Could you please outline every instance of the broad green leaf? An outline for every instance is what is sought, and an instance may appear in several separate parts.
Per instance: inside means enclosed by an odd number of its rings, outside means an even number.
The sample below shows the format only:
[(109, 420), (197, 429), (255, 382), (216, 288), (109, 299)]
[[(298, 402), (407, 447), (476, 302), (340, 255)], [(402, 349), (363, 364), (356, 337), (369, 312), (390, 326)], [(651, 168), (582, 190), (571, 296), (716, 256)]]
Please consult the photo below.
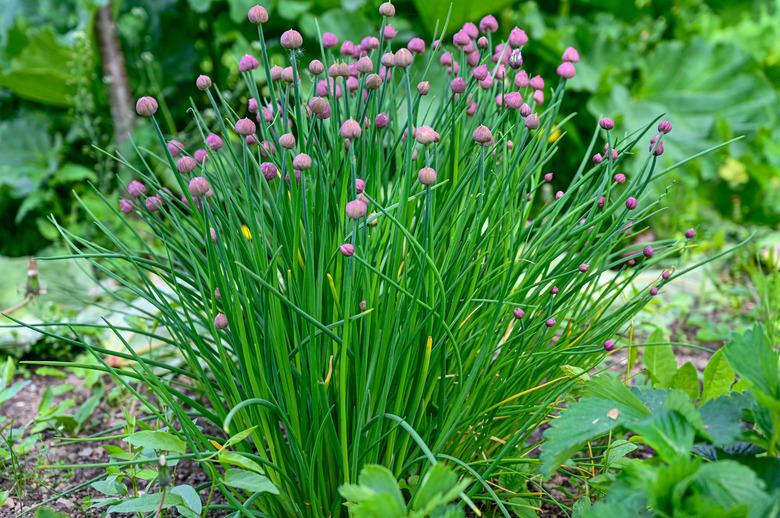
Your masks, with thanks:
[(58, 512), (49, 508), (41, 508), (36, 511), (34, 518), (68, 518), (70, 517), (66, 514)]
[(638, 449), (638, 446), (623, 439), (619, 439), (612, 442), (612, 443), (605, 453), (605, 461), (608, 467), (619, 465), (626, 455)]
[(261, 466), (251, 459), (239, 453), (226, 451), (219, 454), (218, 459), (221, 463), (235, 466), (264, 475), (264, 471)]
[(182, 514), (186, 514), (182, 510), (182, 508), (189, 509), (197, 516), (201, 514), (203, 508), (201, 498), (192, 486), (188, 485), (178, 485), (170, 490), (171, 493), (180, 496), (185, 504), (177, 506), (177, 510)]
[(182, 497), (168, 491), (164, 496), (164, 501), (162, 493), (147, 494), (139, 497), (131, 498), (124, 500), (120, 503), (112, 506), (106, 511), (109, 513), (136, 513), (153, 512), (160, 508), (162, 503), (162, 508), (167, 509), (174, 506), (184, 505), (184, 501)]
[(704, 385), (701, 398), (703, 403), (721, 396), (728, 394), (734, 382), (735, 373), (729, 364), (722, 349), (720, 349), (713, 354), (704, 370), (703, 376), (704, 380)]
[(351, 507), (351, 516), (366, 518), (376, 518), (401, 517), (405, 516), (405, 509), (399, 506), (395, 499), (391, 495), (384, 493), (376, 493)]
[(705, 427), (713, 439), (714, 445), (722, 447), (731, 444), (738, 440), (745, 429), (742, 419), (743, 410), (749, 403), (749, 398), (736, 394), (732, 396), (721, 396), (708, 402), (701, 406), (700, 411)]
[(671, 345), (663, 344), (667, 340), (665, 334), (660, 328), (657, 328), (649, 335), (648, 342), (662, 345), (648, 345), (643, 348), (643, 361), (655, 387), (666, 388), (670, 387), (671, 382), (677, 370), (677, 362), (672, 349)]
[(458, 478), (456, 474), (444, 464), (439, 463), (430, 467), (427, 472), (423, 475), (420, 485), (412, 501), (412, 509), (419, 510), (438, 496), (440, 497), (448, 492), (457, 484)]
[(675, 374), (672, 379), (670, 384), (671, 388), (680, 390), (686, 393), (693, 403), (699, 399), (699, 388), (698, 373), (692, 362), (686, 362)]
[(0, 389), (3, 389), (9, 386), (12, 382), (14, 377), (15, 371), (15, 363), (13, 358), (7, 357), (3, 367), (2, 373), (0, 373)]
[(0, 404), (5, 402), (12, 398), (23, 389), (30, 384), (30, 380), (26, 381), (23, 381), (15, 384), (0, 391)]
[(254, 426), (252, 427), (237, 433), (229, 438), (224, 444), (224, 448), (228, 448), (242, 441), (251, 435), (258, 426)]
[(115, 475), (112, 475), (103, 480), (92, 482), (91, 487), (101, 493), (110, 496), (121, 496), (127, 493), (126, 487), (117, 480), (119, 476)]
[(278, 490), (272, 482), (266, 477), (253, 472), (241, 469), (230, 468), (226, 470), (223, 481), (225, 485), (249, 491), (253, 493), (264, 493), (279, 494)]
[(636, 413), (642, 415), (649, 415), (649, 411), (645, 405), (636, 394), (623, 384), (623, 382), (615, 375), (611, 373), (605, 373), (590, 380), (585, 387), (583, 394), (583, 399), (588, 398), (593, 398), (613, 401), (631, 409)]
[(384, 466), (371, 464), (364, 466), (361, 470), (359, 477), (359, 481), (360, 485), (367, 487), (377, 493), (383, 493), (388, 495), (394, 499), (401, 509), (406, 505), (397, 482), (391, 471)]
[(682, 415), (675, 410), (667, 410), (646, 418), (642, 421), (630, 423), (626, 425), (631, 430), (641, 435), (647, 444), (657, 452), (660, 458), (668, 462), (679, 456), (688, 456), (692, 447), (695, 434), (694, 429)]
[(0, 140), (3, 144), (3, 158), (0, 162), (0, 187), (5, 185), (9, 187), (11, 197), (20, 198), (30, 195), (46, 177), (54, 171), (58, 157), (59, 148), (53, 144), (48, 134), (48, 121), (39, 114), (32, 114), (28, 116), (6, 120), (0, 122)]
[(766, 509), (770, 503), (769, 496), (766, 492), (764, 482), (756, 476), (754, 471), (730, 459), (702, 465), (693, 480), (692, 488), (695, 492), (727, 509), (737, 506), (741, 506), (752, 511), (747, 516), (761, 517), (767, 516), (760, 511)]
[(772, 348), (766, 336), (763, 326), (758, 325), (743, 334), (735, 334), (725, 348), (725, 355), (729, 363), (740, 376), (746, 379), (759, 390), (776, 399), (780, 398), (780, 376), (778, 370), (778, 355)]
[(186, 443), (169, 432), (157, 431), (142, 431), (131, 434), (123, 440), (137, 447), (178, 453), (183, 454), (186, 450)]

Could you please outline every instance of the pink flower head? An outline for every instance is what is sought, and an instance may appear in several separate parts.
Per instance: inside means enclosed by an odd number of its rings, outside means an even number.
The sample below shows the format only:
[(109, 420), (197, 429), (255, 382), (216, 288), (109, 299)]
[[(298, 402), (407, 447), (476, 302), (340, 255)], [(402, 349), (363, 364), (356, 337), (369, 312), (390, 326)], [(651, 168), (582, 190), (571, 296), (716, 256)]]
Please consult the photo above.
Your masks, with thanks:
[(374, 123), (376, 127), (376, 128), (381, 129), (385, 128), (387, 126), (389, 122), (389, 118), (386, 113), (382, 112), (375, 117)]
[(491, 88), (493, 85), (493, 80), (492, 76), (489, 75), (479, 82), (480, 86), (483, 90), (487, 90)]
[(340, 129), (340, 134), (342, 138), (348, 139), (352, 140), (360, 137), (362, 131), (359, 123), (353, 119), (349, 119), (344, 121)]
[(247, 118), (240, 118), (235, 124), (235, 130), (239, 135), (246, 136), (254, 134), (256, 131), (256, 125), (251, 119)]
[(379, 40), (374, 36), (365, 36), (361, 41), (360, 46), (361, 50), (365, 52), (379, 48)]
[(263, 7), (259, 5), (255, 5), (248, 10), (247, 17), (250, 23), (257, 25), (263, 24), (268, 21), (269, 17), (267, 10)]
[(393, 39), (397, 36), (397, 31), (392, 25), (388, 24), (386, 26), (385, 24), (383, 35), (384, 35), (384, 39), (388, 40), (392, 40)]
[(652, 246), (649, 245), (643, 248), (643, 255), (647, 258), (651, 258), (654, 254), (654, 250)]
[(600, 196), (597, 204), (598, 208), (602, 208), (604, 206), (605, 202), (605, 198), (604, 196)]
[(530, 87), (536, 90), (541, 90), (543, 89), (545, 84), (543, 78), (539, 75), (534, 75), (529, 81), (529, 83)]
[(544, 103), (544, 91), (542, 90), (535, 90), (532, 97), (533, 97), (534, 102), (538, 105), (540, 105)]
[(513, 47), (520, 47), (528, 43), (528, 37), (524, 31), (518, 27), (514, 27), (510, 32), (509, 39), (509, 44)]
[(338, 37), (334, 33), (328, 32), (324, 32), (322, 35), (322, 44), (324, 48), (331, 48), (337, 46), (339, 41)]
[(197, 162), (192, 157), (184, 156), (179, 158), (176, 165), (178, 172), (183, 174), (187, 174), (193, 171), (197, 166)]
[(493, 15), (485, 15), (480, 21), (479, 26), (480, 30), (484, 33), (494, 33), (498, 31), (498, 22)]
[(521, 70), (515, 75), (514, 82), (515, 86), (519, 88), (525, 88), (529, 86), (530, 82), (529, 78), (525, 70)]
[(423, 145), (427, 145), (432, 143), (436, 143), (440, 141), (440, 134), (433, 129), (433, 128), (429, 126), (424, 125), (418, 127), (414, 129), (413, 136), (419, 143)]
[(557, 200), (561, 199), (564, 195), (564, 192), (559, 190), (560, 191), (557, 191), (555, 195), (555, 199)]
[(477, 42), (477, 46), (481, 49), (485, 49), (489, 46), (489, 41), (486, 37), (482, 36), (478, 38)]
[(206, 178), (198, 176), (191, 179), (188, 185), (188, 190), (190, 194), (193, 198), (198, 198), (207, 195), (211, 190), (210, 184)]
[(206, 75), (199, 75), (196, 80), (196, 87), (200, 90), (204, 91), (209, 89), (212, 85), (212, 81), (210, 77)]
[(413, 55), (407, 48), (401, 48), (397, 50), (394, 56), (395, 66), (402, 68), (405, 68), (411, 65), (413, 60)]
[[(340, 48), (340, 54), (344, 56), (350, 56), (354, 53), (355, 49), (355, 44), (349, 40), (345, 40), (342, 44)], [(334, 36), (336, 42), (339, 40)], [(323, 40), (324, 42), (324, 35)]]
[(593, 155), (592, 160), (594, 164), (601, 164), (603, 160), (603, 158), (601, 154), (599, 153), (595, 153), (597, 154)]
[(380, 5), (379, 10), (380, 15), (390, 18), (395, 16), (396, 11), (394, 5), (390, 2), (385, 2)]
[(152, 212), (156, 212), (163, 206), (163, 201), (161, 197), (157, 195), (154, 195), (146, 198), (145, 204), (148, 211)]
[(686, 230), (684, 234), (687, 239), (693, 239), (695, 236), (695, 230), (694, 228), (690, 228)]
[(271, 162), (261, 162), (261, 172), (263, 176), (266, 180), (270, 181), (277, 177), (278, 171), (277, 167)]
[(649, 291), (650, 296), (655, 296), (657, 295), (659, 291), (657, 287), (653, 286), (655, 287), (651, 287), (651, 288)]
[(119, 202), (119, 208), (122, 213), (126, 214), (130, 214), (133, 210), (134, 206), (132, 201), (127, 199), (120, 199)]
[(345, 82), (347, 89), (349, 92), (353, 92), (357, 91), (359, 87), (359, 83), (356, 77), (352, 76), (349, 76)]
[(581, 263), (578, 268), (581, 273), (584, 273), (588, 271), (589, 267), (590, 266), (586, 263)]
[(555, 175), (551, 172), (547, 172), (543, 177), (546, 182), (550, 182), (553, 180), (554, 176)]
[(340, 245), (339, 250), (339, 252), (345, 257), (351, 257), (353, 256), (355, 252), (355, 248), (353, 244), (349, 243), (347, 243)]
[(523, 64), (523, 59), (521, 50), (519, 48), (513, 50), (510, 55), (508, 61), (509, 66), (514, 70), (519, 69)]
[(471, 22), (467, 22), (463, 25), (461, 30), (467, 34), (469, 38), (473, 39), (477, 38), (479, 34), (479, 30), (475, 24)]
[(167, 147), (169, 152), (172, 157), (177, 157), (181, 155), (184, 149), (184, 145), (179, 141), (174, 138), (167, 143)]
[(280, 43), (283, 48), (290, 49), (297, 49), (302, 46), (303, 40), (301, 34), (297, 31), (293, 29), (289, 29), (283, 33), (280, 38)]
[(312, 163), (313, 163), (311, 158), (308, 154), (304, 153), (300, 153), (294, 157), (293, 162), (293, 168), (301, 171), (306, 170), (312, 167)]
[(426, 46), (424, 40), (418, 37), (416, 37), (411, 39), (408, 43), (407, 48), (412, 52), (416, 54), (421, 54), (425, 52)]
[(474, 131), (472, 136), (474, 141), (478, 144), (482, 146), (487, 146), (491, 144), (493, 140), (493, 136), (491, 131), (488, 127), (484, 125), (479, 125)]
[(552, 318), (549, 318), (545, 323), (546, 326), (551, 328), (552, 326), (553, 328), (556, 324), (556, 320)]
[(428, 94), (430, 90), (430, 86), (429, 82), (425, 81), (420, 81), (417, 86), (417, 90), (420, 95), (426, 95)]
[(138, 198), (147, 192), (146, 186), (141, 182), (137, 180), (132, 180), (128, 185), (127, 190), (130, 196), (134, 198)]
[(466, 89), (466, 83), (463, 77), (456, 77), (450, 82), (450, 86), (451, 90), (455, 93), (463, 93)]
[(567, 61), (562, 63), (557, 67), (556, 72), (559, 76), (565, 79), (569, 79), (573, 78), (576, 74), (576, 69), (573, 63)]
[(630, 197), (626, 200), (625, 205), (628, 210), (633, 210), (637, 208), (638, 202), (636, 198), (634, 197)]
[(359, 219), (365, 216), (367, 211), (367, 205), (362, 200), (356, 199), (347, 203), (345, 211), (348, 218), (355, 220)]
[(483, 64), (475, 67), (472, 71), (472, 76), (480, 82), (488, 76), (489, 72), (487, 65)]
[(279, 143), (282, 148), (287, 149), (292, 149), (296, 146), (296, 141), (295, 137), (292, 133), (288, 132), (289, 133), (282, 134), (279, 138)]
[(220, 312), (215, 316), (214, 320), (214, 324), (215, 328), (219, 330), (225, 330), (228, 326), (228, 320), (225, 314)]
[(660, 156), (664, 153), (663, 141), (663, 137), (659, 138), (658, 136), (653, 136), (651, 139), (651, 143), (649, 149), (652, 152), (654, 156)]
[(599, 120), (599, 126), (603, 129), (607, 131), (614, 129), (615, 124), (613, 119), (606, 117)]
[(615, 346), (615, 342), (613, 340), (609, 339), (603, 343), (603, 346), (605, 351), (609, 351), (613, 350)]
[(469, 52), (466, 56), (466, 61), (469, 66), (472, 67), (476, 66), (479, 62), (480, 58), (481, 57), (479, 52), (477, 51), (471, 51), (473, 52)]
[(534, 130), (538, 128), (540, 124), (538, 116), (534, 113), (533, 113), (526, 117), (524, 124), (528, 129)]
[(473, 116), (476, 112), (478, 107), (476, 102), (471, 102), (467, 108), (466, 111), (467, 116)]
[(672, 124), (669, 120), (664, 120), (659, 123), (657, 128), (660, 133), (667, 134), (671, 132), (672, 130)]
[(202, 148), (199, 148), (194, 152), (193, 157), (199, 164), (203, 164), (208, 158), (208, 154), (206, 150)]
[(452, 40), (454, 45), (458, 48), (463, 48), (471, 42), (471, 38), (469, 37), (467, 33), (462, 30), (456, 32), (453, 36)]
[(519, 109), (523, 102), (522, 95), (518, 92), (513, 92), (508, 93), (504, 95), (504, 103), (507, 108), (512, 109)]
[(613, 178), (616, 183), (619, 184), (624, 184), (626, 180), (626, 176), (625, 175), (621, 173), (616, 173)]
[(149, 117), (153, 116), (156, 112), (158, 108), (158, 104), (155, 98), (148, 96), (143, 96), (137, 100), (136, 105), (136, 111), (139, 116), (145, 117)]
[(355, 189), (357, 194), (362, 194), (365, 190), (365, 188), (366, 184), (364, 179), (358, 178), (355, 181)]
[(521, 116), (526, 117), (527, 117), (532, 113), (532, 109), (531, 108), (527, 103), (523, 103), (520, 108), (520, 112)]
[(435, 184), (437, 179), (437, 173), (433, 168), (429, 167), (424, 167), (418, 171), (418, 180), (422, 185), (429, 186)]
[(211, 132), (206, 138), (206, 143), (209, 148), (213, 150), (217, 150), (223, 147), (223, 142), (221, 138), (217, 135)]
[(317, 76), (323, 73), (325, 68), (323, 63), (315, 58), (309, 63), (308, 68), (309, 72), (313, 75)]
[(518, 320), (522, 319), (525, 315), (525, 311), (521, 308), (518, 307), (513, 310), (513, 314), (514, 318)]
[(562, 62), (567, 62), (576, 63), (579, 61), (580, 57), (578, 52), (575, 48), (571, 47), (567, 47), (564, 51), (561, 58)]
[(259, 66), (259, 62), (255, 57), (248, 54), (246, 54), (240, 58), (239, 65), (239, 70), (242, 72), (246, 72), (257, 69)]

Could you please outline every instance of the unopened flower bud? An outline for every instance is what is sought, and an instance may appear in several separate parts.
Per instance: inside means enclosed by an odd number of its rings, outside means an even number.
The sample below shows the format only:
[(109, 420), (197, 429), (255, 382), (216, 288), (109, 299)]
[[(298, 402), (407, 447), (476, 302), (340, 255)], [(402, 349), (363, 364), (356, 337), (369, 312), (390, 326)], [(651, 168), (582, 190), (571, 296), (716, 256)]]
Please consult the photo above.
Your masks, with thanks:
[(282, 34), (280, 38), (280, 43), (283, 48), (290, 49), (297, 49), (302, 46), (303, 40), (301, 34), (297, 31), (293, 29), (289, 29)]
[(637, 208), (638, 203), (637, 199), (633, 197), (630, 197), (626, 200), (625, 205), (628, 210), (633, 210)]
[(498, 22), (493, 15), (486, 15), (480, 20), (479, 27), (482, 33), (493, 33), (498, 31)]
[(300, 171), (306, 170), (312, 167), (312, 159), (308, 154), (304, 153), (300, 153), (294, 157), (293, 162), (293, 168)]
[(191, 179), (188, 185), (188, 190), (190, 194), (193, 198), (198, 198), (206, 195), (210, 192), (211, 188), (209, 183), (207, 179), (200, 176), (198, 176)]
[(239, 63), (239, 70), (242, 72), (246, 72), (257, 69), (259, 66), (259, 62), (255, 57), (248, 54), (246, 54), (240, 58)]
[(340, 129), (340, 134), (342, 138), (348, 139), (352, 140), (360, 137), (362, 132), (361, 128), (359, 123), (353, 119), (349, 119), (344, 121)]
[(613, 129), (615, 125), (614, 120), (606, 117), (599, 120), (599, 126), (603, 129), (607, 131), (609, 131)]
[(487, 146), (491, 144), (493, 140), (493, 136), (491, 131), (488, 127), (484, 125), (479, 125), (474, 131), (472, 136), (474, 141), (478, 144), (482, 146)]
[(137, 114), (143, 117), (149, 117), (153, 116), (156, 112), (158, 108), (158, 104), (155, 98), (148, 96), (143, 96), (137, 100), (136, 105), (136, 110)]
[(567, 79), (573, 78), (576, 74), (576, 68), (573, 63), (566, 61), (568, 62), (564, 62), (557, 67), (556, 72), (560, 77)]
[(167, 143), (167, 148), (171, 156), (175, 158), (181, 155), (184, 150), (184, 146), (179, 140), (173, 139)]
[(424, 40), (418, 37), (416, 37), (411, 39), (408, 43), (407, 48), (412, 52), (416, 54), (421, 54), (425, 52), (426, 46)]
[(351, 201), (346, 204), (346, 214), (348, 218), (356, 220), (361, 218), (365, 216), (367, 211), (367, 206), (362, 200), (356, 199)]
[(184, 156), (179, 158), (176, 165), (178, 172), (183, 174), (187, 174), (193, 171), (197, 167), (197, 163), (194, 158), (188, 156)]
[(666, 134), (671, 133), (672, 129), (672, 125), (670, 121), (666, 120), (659, 122), (657, 130), (661, 133)]
[(524, 119), (524, 125), (529, 129), (534, 130), (538, 128), (540, 124), (538, 116), (534, 112)]
[(428, 81), (420, 81), (417, 86), (417, 90), (420, 95), (426, 95), (429, 93), (430, 89), (430, 85)]
[(247, 16), (250, 23), (257, 25), (263, 24), (267, 22), (269, 18), (268, 12), (264, 7), (259, 5), (255, 5), (249, 9)]
[(379, 14), (384, 17), (390, 18), (394, 17), (396, 12), (395, 8), (393, 4), (389, 2), (383, 2), (379, 7)]
[(422, 184), (428, 186), (435, 184), (437, 179), (437, 173), (433, 168), (429, 167), (423, 167), (418, 173), (418, 181)]
[(296, 144), (296, 140), (293, 134), (288, 132), (284, 134), (279, 137), (279, 143), (282, 148), (287, 149), (293, 149)]
[(235, 131), (240, 135), (244, 136), (253, 135), (256, 131), (256, 125), (251, 119), (247, 118), (240, 118), (235, 124)]
[(397, 50), (394, 56), (395, 65), (401, 68), (405, 68), (411, 65), (413, 61), (413, 55), (407, 48), (402, 48)]
[(225, 314), (220, 312), (215, 316), (214, 320), (214, 324), (215, 328), (219, 330), (225, 330), (228, 326), (228, 320)]
[(355, 252), (355, 248), (353, 244), (349, 243), (347, 243), (340, 245), (339, 250), (339, 251), (343, 256), (347, 257), (351, 257), (353, 256)]
[(309, 64), (308, 69), (310, 73), (316, 76), (322, 74), (324, 71), (324, 66), (322, 62), (314, 58)]
[(576, 63), (579, 61), (580, 57), (578, 52), (575, 48), (571, 47), (567, 47), (564, 51), (561, 58), (562, 62), (567, 62)]

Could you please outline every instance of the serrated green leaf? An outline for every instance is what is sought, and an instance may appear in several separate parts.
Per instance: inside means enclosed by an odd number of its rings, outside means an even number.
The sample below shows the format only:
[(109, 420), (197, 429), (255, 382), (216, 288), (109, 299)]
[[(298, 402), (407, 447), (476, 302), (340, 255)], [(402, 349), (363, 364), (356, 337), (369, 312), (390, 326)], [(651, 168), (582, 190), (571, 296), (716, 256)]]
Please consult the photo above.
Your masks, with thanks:
[(746, 379), (758, 389), (773, 398), (780, 398), (780, 377), (778, 373), (778, 355), (772, 348), (766, 336), (763, 326), (758, 325), (743, 334), (734, 334), (731, 340), (725, 347), (725, 355), (732, 368), (742, 377)]
[(364, 466), (361, 470), (358, 481), (361, 485), (368, 488), (377, 493), (383, 493), (392, 497), (400, 508), (405, 507), (405, 502), (397, 482), (391, 471), (384, 466), (371, 464)]
[(124, 500), (118, 504), (112, 506), (106, 511), (109, 513), (134, 513), (153, 512), (160, 508), (165, 509), (175, 506), (185, 504), (181, 496), (169, 492), (164, 495), (160, 493), (147, 494), (139, 497), (131, 498)]
[(729, 364), (722, 349), (720, 349), (713, 354), (704, 370), (703, 377), (703, 389), (701, 399), (703, 403), (724, 395), (728, 394), (734, 382), (735, 373)]
[(421, 480), (420, 485), (412, 501), (412, 509), (417, 510), (421, 510), (428, 504), (433, 501), (438, 499), (441, 504), (448, 503), (441, 498), (457, 485), (458, 477), (452, 470), (442, 463), (438, 463), (430, 467)]
[(700, 411), (705, 427), (713, 439), (713, 444), (722, 447), (733, 443), (739, 439), (745, 427), (742, 421), (743, 410), (749, 403), (749, 399), (736, 394), (732, 396), (721, 396), (708, 402), (701, 406)]
[(633, 431), (641, 435), (645, 442), (657, 452), (660, 458), (668, 462), (680, 456), (687, 456), (692, 448), (695, 434), (694, 429), (683, 415), (675, 410), (666, 409), (662, 412), (648, 417), (641, 421), (629, 423), (626, 426)]
[(185, 442), (172, 434), (168, 432), (158, 431), (141, 431), (128, 436), (124, 440), (130, 444), (137, 447), (184, 454), (186, 450), (186, 446)]
[(244, 489), (253, 493), (269, 493), (277, 495), (279, 492), (275, 485), (266, 477), (246, 470), (232, 468), (226, 470), (223, 480), (224, 484), (234, 488)]
[(698, 400), (699, 396), (699, 389), (698, 372), (691, 362), (686, 362), (674, 375), (670, 384), (671, 388), (680, 390), (687, 394), (690, 399), (694, 402)]

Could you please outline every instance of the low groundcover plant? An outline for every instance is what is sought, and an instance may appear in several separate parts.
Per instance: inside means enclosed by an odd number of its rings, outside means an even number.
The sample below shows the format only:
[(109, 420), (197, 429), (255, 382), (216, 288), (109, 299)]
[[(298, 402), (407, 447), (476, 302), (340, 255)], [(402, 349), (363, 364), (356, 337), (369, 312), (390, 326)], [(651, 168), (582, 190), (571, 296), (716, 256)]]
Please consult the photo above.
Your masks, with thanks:
[[(126, 302), (141, 315), (112, 330), (121, 338), (131, 331), (176, 348), (184, 360), (178, 367), (134, 351), (115, 353), (126, 366), (100, 365), (133, 390), (157, 425), (178, 436), (212, 479), (221, 480), (223, 467), (208, 461), (228, 437), (245, 430), (244, 440), (230, 442), (237, 455), (261, 466), (272, 490), (254, 492), (243, 486), (217, 485), (231, 506), (247, 517), (257, 508), (271, 516), (330, 516), (347, 512), (338, 487), (357, 483), (363, 466), (380, 464), (400, 478), (422, 474), (439, 461), (474, 482), (460, 496), (472, 507), (490, 506), (508, 517), (509, 496), (487, 482), (527, 457), (533, 448), (531, 436), (575, 380), (561, 366), (590, 369), (623, 340), (627, 323), (664, 285), (683, 272), (665, 272), (648, 285), (637, 285), (640, 272), (679, 253), (695, 235), (692, 228), (678, 239), (637, 245), (633, 239), (660, 204), (643, 196), (672, 127), (667, 120), (622, 133), (609, 118), (602, 119), (569, 186), (553, 193), (554, 173), (545, 167), (562, 142), (560, 103), (580, 57), (574, 48), (566, 48), (553, 85), (525, 67), (522, 51), (529, 38), (516, 27), (501, 42), (495, 17), (464, 25), (449, 42), (416, 38), (400, 45), (392, 24), (394, 6), (384, 3), (382, 30), (354, 44), (328, 32), (307, 43), (295, 29), (282, 33), (280, 43), (289, 61), (270, 63), (263, 31), (269, 13), (259, 5), (248, 11), (249, 22), (257, 25), (261, 55), (241, 57), (239, 67), (250, 96), (245, 106), (232, 105), (205, 74), (194, 83), (207, 111), (192, 105), (198, 132), (185, 143), (165, 137), (155, 119), (157, 99), (140, 97), (135, 108), (157, 130), (160, 152), (138, 149), (142, 163), (115, 212), (135, 238), (121, 240), (102, 221), (94, 220), (106, 247), (61, 230), (77, 257), (88, 259), (99, 276), (115, 282), (107, 295)], [(76, 324), (64, 339), (88, 348), (100, 359), (110, 352), (79, 338)], [(639, 152), (630, 172), (624, 159)]]

